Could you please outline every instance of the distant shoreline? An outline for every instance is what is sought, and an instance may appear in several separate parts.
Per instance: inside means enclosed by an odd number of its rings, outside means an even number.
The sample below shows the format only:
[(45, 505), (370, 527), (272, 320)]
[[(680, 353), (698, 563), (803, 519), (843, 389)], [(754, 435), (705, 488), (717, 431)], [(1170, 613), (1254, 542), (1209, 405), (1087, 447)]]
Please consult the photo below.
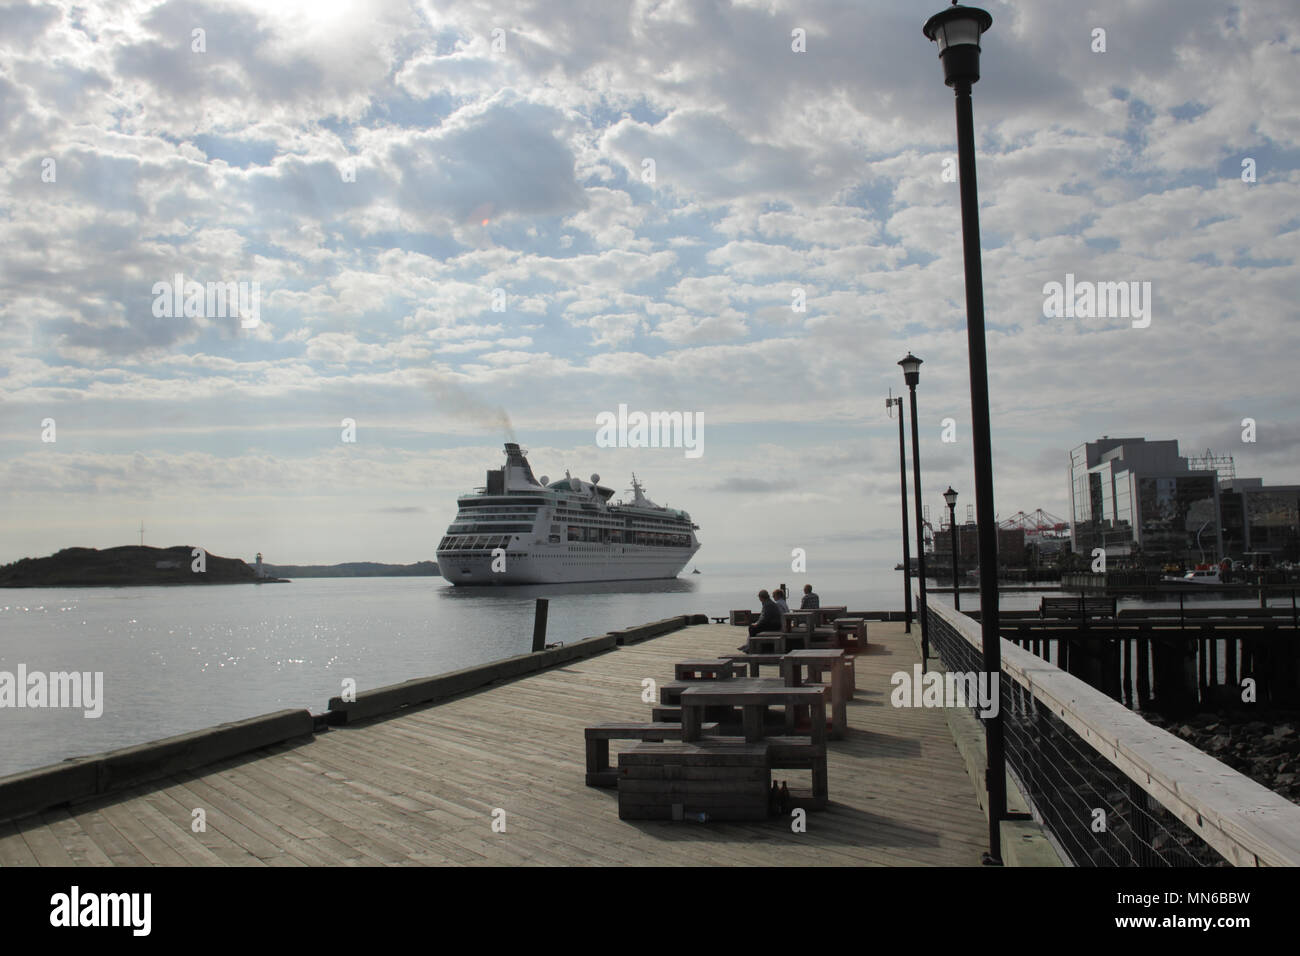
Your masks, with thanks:
[(356, 562), (336, 565), (286, 566), (262, 565), (262, 573), (241, 559), (221, 557), (191, 545), (163, 548), (144, 546), (123, 546), (101, 550), (81, 547), (66, 548), (44, 558), (26, 558), (0, 567), (0, 588), (124, 587), (291, 583), (292, 578), (338, 577), (343, 578), (374, 577), (439, 576), (437, 564), (430, 561), (409, 565), (389, 565), (370, 562)]

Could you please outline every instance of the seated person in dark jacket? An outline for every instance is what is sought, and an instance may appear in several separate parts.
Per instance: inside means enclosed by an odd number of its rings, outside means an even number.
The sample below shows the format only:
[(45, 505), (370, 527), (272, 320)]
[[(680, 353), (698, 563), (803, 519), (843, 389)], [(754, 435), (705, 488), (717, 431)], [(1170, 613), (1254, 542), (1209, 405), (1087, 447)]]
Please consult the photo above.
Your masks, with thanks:
[(773, 602), (769, 593), (765, 588), (757, 592), (761, 605), (760, 617), (757, 622), (749, 626), (749, 636), (753, 637), (757, 634), (764, 631), (781, 631), (781, 612), (777, 605)]
[(819, 596), (813, 592), (811, 584), (804, 585), (804, 595), (802, 599), (801, 606), (801, 610), (816, 609), (820, 607), (820, 603)]

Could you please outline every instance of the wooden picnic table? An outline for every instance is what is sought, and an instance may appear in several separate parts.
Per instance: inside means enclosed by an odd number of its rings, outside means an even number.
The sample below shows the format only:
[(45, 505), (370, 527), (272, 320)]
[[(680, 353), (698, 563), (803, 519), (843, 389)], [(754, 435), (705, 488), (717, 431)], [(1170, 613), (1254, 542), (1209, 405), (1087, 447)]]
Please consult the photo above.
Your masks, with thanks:
[[(773, 746), (780, 744), (780, 762), (769, 765), (808, 767), (812, 772), (812, 807), (823, 808), (829, 801), (826, 750), (826, 720), (823, 687), (787, 686), (782, 680), (743, 678), (728, 681), (702, 682), (683, 691), (681, 699), (682, 739), (684, 744), (701, 739), (701, 723), (705, 707), (715, 705), (740, 706), (743, 713), (744, 741), (751, 744), (763, 741), (765, 736), (764, 711), (768, 705), (777, 704), (785, 706), (786, 735), (769, 738)], [(809, 743), (803, 743), (793, 733), (795, 710), (800, 706), (808, 706), (811, 714)]]
[(762, 632), (748, 638), (745, 651), (752, 654), (784, 653), (794, 649), (805, 647), (809, 639), (804, 633)]
[(780, 664), (783, 678), (788, 686), (794, 687), (803, 686), (803, 670), (807, 668), (809, 682), (820, 681), (820, 671), (824, 668), (831, 670), (832, 720), (832, 739), (843, 739), (847, 728), (847, 701), (851, 692), (848, 671), (848, 657), (842, 649), (812, 649), (792, 651), (783, 656)]
[(788, 686), (782, 679), (738, 678), (727, 681), (701, 682), (683, 690), (681, 694), (682, 740), (699, 741), (704, 707), (715, 705), (737, 706), (742, 708), (745, 741), (754, 742), (762, 740), (764, 735), (763, 711), (770, 705), (784, 705), (786, 712), (786, 730), (793, 730), (795, 708), (800, 705), (809, 706), (811, 714), (810, 734), (814, 744), (824, 744), (826, 738), (824, 693), (821, 687)]
[(730, 661), (719, 659), (698, 659), (679, 662), (675, 664), (675, 677), (677, 681), (689, 680), (693, 681), (706, 680), (730, 680), (736, 673), (736, 665)]

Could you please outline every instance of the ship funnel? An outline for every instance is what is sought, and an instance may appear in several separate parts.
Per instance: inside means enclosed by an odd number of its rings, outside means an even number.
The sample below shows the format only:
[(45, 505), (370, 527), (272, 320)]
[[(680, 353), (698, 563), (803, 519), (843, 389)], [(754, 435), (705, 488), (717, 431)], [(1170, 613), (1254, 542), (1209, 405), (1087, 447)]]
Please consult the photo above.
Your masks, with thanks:
[(512, 487), (535, 487), (539, 486), (526, 457), (521, 450), (519, 444), (507, 442), (504, 447), (507, 460), (505, 468), (506, 476), (506, 489), (507, 493)]

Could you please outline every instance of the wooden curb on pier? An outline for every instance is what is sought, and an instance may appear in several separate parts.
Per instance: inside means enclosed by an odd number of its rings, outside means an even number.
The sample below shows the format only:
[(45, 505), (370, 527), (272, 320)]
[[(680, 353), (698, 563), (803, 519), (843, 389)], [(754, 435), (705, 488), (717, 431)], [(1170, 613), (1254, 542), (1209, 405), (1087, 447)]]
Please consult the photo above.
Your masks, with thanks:
[(307, 710), (288, 709), (143, 744), (68, 760), (61, 763), (0, 778), (0, 821), (26, 816), (54, 806), (92, 798), (176, 773), (190, 770), (277, 743), (313, 735), (314, 720)]

